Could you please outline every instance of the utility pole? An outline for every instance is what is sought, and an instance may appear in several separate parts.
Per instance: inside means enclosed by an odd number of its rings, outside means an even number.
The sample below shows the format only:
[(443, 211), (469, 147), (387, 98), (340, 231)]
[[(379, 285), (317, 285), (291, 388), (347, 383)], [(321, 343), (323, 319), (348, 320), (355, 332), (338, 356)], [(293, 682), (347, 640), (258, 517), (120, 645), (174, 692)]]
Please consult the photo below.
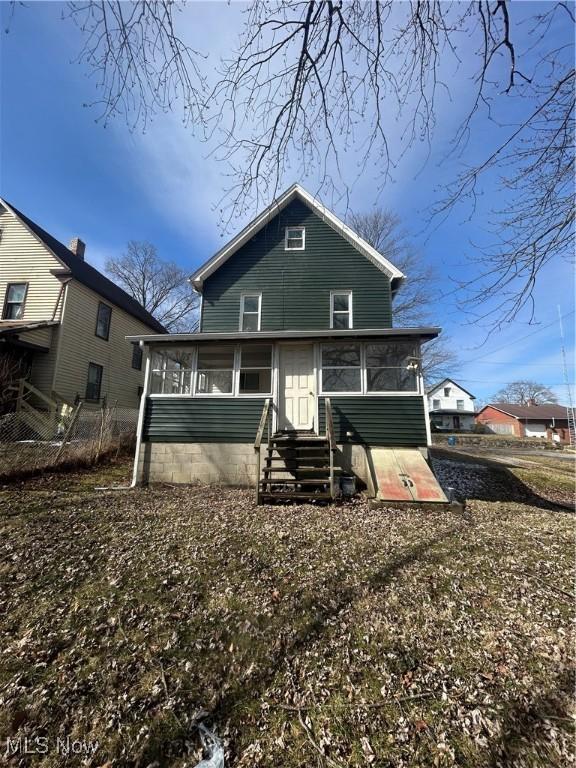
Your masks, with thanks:
[(568, 372), (568, 368), (564, 340), (564, 333), (561, 309), (560, 305), (557, 305), (559, 320), (561, 344), (561, 350), (563, 365), (564, 380), (568, 398), (568, 422), (569, 440), (571, 445), (574, 446), (576, 442), (576, 423), (572, 397), (572, 391)]

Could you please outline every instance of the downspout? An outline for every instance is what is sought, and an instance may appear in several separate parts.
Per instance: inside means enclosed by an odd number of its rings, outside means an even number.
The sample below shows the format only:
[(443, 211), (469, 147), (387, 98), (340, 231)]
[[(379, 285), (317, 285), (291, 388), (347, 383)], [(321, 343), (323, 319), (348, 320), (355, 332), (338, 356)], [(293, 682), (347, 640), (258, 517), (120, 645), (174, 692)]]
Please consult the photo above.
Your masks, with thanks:
[(54, 363), (54, 369), (51, 386), (51, 392), (59, 390), (56, 384), (63, 337), (64, 333), (64, 324), (66, 305), (67, 301), (68, 287), (73, 278), (69, 278), (63, 282), (63, 283), (56, 305), (54, 309), (53, 318), (55, 318), (58, 305), (62, 296), (62, 307), (60, 313), (60, 324), (58, 330), (58, 338)]
[[(429, 416), (428, 399), (426, 391), (424, 384), (424, 379), (422, 370), (422, 366), (420, 364), (419, 369), (419, 379), (423, 400), (425, 418), (427, 441), (427, 447), (432, 445), (430, 421)], [(420, 361), (422, 358), (421, 345), (420, 343), (419, 353)]]
[(138, 483), (138, 470), (141, 450), (143, 426), (147, 400), (150, 384), (150, 349), (141, 340), (139, 344), (145, 351), (146, 358), (143, 390), (140, 403), (137, 428), (135, 454), (132, 481), (129, 487), (132, 488), (136, 487)]

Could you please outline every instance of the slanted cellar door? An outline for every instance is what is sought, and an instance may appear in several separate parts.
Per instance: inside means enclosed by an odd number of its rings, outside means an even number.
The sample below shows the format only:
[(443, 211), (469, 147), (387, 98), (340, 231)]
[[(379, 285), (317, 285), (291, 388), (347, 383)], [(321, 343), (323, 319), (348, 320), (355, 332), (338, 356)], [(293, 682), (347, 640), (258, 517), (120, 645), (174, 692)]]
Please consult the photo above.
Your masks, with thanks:
[(377, 484), (377, 496), (378, 500), (395, 501), (448, 502), (447, 498), (428, 464), (419, 449), (385, 448), (372, 448), (371, 453)]

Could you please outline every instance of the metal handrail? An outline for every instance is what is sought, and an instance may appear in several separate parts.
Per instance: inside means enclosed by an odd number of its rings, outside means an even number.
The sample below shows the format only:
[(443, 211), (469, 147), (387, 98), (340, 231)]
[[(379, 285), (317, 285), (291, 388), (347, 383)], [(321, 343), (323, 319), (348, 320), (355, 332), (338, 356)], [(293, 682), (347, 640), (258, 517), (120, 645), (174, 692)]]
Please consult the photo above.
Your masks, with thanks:
[(325, 400), (325, 410), (326, 432), (326, 436), (329, 444), (330, 454), (330, 494), (332, 499), (335, 499), (334, 476), (334, 453), (336, 450), (336, 445), (334, 431), (333, 416), (330, 398), (326, 397)]
[[(269, 420), (268, 417), (270, 405), (270, 398), (267, 398), (265, 401), (254, 443), (254, 449), (256, 453), (256, 504), (260, 504), (260, 480), (261, 460), (260, 449), (265, 426)], [(270, 431), (268, 434), (270, 440)]]

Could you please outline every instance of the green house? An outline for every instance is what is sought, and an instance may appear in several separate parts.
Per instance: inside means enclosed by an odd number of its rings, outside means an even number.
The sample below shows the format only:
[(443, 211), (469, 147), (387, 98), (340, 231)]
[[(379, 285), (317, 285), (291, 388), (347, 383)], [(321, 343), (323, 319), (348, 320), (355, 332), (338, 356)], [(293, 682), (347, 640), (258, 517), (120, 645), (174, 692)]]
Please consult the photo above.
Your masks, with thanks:
[(338, 494), (342, 476), (377, 494), (372, 452), (378, 448), (425, 449), (430, 440), (420, 360), (422, 344), (438, 335), (439, 328), (398, 328), (393, 325), (394, 296), (406, 278), (403, 273), (303, 189), (294, 184), (190, 277), (191, 283), (201, 296), (200, 327), (198, 333), (129, 337), (143, 346), (147, 363), (144, 392), (141, 406), (135, 472), (135, 482), (208, 483), (256, 487), (259, 498), (329, 498)]

